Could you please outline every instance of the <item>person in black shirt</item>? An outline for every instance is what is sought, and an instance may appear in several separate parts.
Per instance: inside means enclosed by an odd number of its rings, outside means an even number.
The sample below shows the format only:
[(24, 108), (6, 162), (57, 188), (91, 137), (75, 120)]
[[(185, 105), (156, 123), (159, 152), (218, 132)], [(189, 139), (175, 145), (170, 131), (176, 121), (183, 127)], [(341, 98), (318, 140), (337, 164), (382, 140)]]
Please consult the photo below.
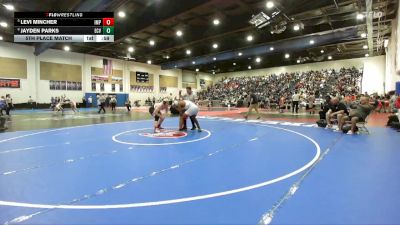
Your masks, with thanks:
[(131, 110), (131, 102), (128, 97), (125, 103), (125, 105), (129, 113)]
[(352, 134), (356, 133), (357, 129), (357, 123), (360, 122), (365, 122), (368, 116), (375, 107), (372, 103), (371, 105), (369, 101), (370, 99), (367, 97), (361, 97), (360, 99), (360, 103), (356, 105), (354, 109), (352, 108), (350, 113), (347, 115), (345, 115), (340, 118), (338, 116), (339, 125), (337, 130), (339, 131), (343, 129), (343, 125), (345, 124), (345, 121), (351, 121), (351, 131), (348, 132), (348, 134)]
[(245, 119), (248, 119), (248, 117), (252, 111), (254, 108), (256, 112), (258, 117), (256, 118), (259, 119), (260, 119), (260, 114), (258, 110), (259, 104), (259, 100), (256, 94), (252, 93), (251, 95), (250, 93), (250, 103), (247, 114), (246, 113)]
[(326, 120), (326, 114), (330, 108), (330, 103), (331, 99), (330, 95), (326, 95), (328, 96), (325, 96), (324, 101), (325, 99), (324, 103), (321, 103), (321, 111), (319, 111), (320, 119), (321, 120)]
[(329, 105), (329, 109), (327, 113), (326, 112), (327, 127), (332, 127), (331, 120), (331, 119), (340, 117), (344, 114), (348, 115), (349, 113), (346, 106), (343, 102), (340, 102), (338, 97), (334, 97), (336, 98), (332, 98)]

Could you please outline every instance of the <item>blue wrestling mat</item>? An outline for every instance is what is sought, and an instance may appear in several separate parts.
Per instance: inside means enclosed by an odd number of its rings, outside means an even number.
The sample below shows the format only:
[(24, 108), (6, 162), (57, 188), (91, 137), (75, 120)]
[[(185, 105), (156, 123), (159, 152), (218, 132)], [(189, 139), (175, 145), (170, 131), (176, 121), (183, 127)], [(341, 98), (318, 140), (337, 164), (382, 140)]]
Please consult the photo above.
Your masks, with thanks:
[(392, 130), (380, 128), (371, 129), (371, 135), (350, 136), (318, 128), (311, 124), (277, 122), (271, 121), (246, 121), (239, 119), (204, 117), (198, 119), (204, 131), (176, 132), (177, 118), (168, 118), (163, 125), (166, 129), (157, 134), (152, 133), (152, 120), (98, 124), (65, 128), (5, 133), (0, 135), (0, 223), (5, 224), (266, 224), (333, 224), (400, 223), (400, 217), (397, 211), (400, 206), (400, 181), (396, 178), (400, 169), (399, 139), (390, 138)]

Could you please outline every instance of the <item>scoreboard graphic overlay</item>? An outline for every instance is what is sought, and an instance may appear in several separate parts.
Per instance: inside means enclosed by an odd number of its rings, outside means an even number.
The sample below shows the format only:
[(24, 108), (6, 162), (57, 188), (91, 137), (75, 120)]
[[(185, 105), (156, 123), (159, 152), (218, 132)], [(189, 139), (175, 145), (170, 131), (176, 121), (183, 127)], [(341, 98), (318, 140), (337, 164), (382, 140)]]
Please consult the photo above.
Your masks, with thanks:
[(114, 42), (114, 12), (14, 12), (14, 42)]

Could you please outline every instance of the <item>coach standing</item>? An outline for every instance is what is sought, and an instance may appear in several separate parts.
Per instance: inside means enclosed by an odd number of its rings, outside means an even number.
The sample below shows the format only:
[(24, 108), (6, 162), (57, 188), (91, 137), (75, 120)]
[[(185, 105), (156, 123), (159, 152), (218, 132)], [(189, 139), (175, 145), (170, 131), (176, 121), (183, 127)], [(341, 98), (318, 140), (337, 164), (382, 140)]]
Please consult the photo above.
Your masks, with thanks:
[(258, 110), (259, 106), (259, 101), (258, 97), (255, 93), (251, 93), (250, 95), (250, 99), (249, 103), (250, 102), (247, 114), (246, 113), (245, 119), (248, 119), (248, 117), (252, 111), (254, 108), (257, 114), (257, 119), (260, 119), (260, 114)]

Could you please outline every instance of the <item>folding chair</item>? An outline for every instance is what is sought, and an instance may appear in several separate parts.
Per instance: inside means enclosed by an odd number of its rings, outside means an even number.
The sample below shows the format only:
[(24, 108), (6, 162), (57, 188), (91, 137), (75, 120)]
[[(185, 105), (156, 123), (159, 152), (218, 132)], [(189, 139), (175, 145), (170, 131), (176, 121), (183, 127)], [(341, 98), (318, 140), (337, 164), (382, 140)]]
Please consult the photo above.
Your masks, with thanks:
[[(367, 127), (366, 126), (368, 122), (370, 116), (372, 112), (366, 117), (365, 121), (361, 122), (357, 122), (356, 125), (356, 126), (358, 129), (358, 133), (361, 134), (370, 134), (370, 133)], [(351, 124), (351, 121), (345, 121), (345, 124)]]
[(358, 128), (358, 132), (361, 134), (370, 134), (368, 128), (366, 126), (368, 122), (369, 118), (371, 114), (371, 113), (366, 117), (365, 121), (361, 122), (357, 122), (356, 125)]

